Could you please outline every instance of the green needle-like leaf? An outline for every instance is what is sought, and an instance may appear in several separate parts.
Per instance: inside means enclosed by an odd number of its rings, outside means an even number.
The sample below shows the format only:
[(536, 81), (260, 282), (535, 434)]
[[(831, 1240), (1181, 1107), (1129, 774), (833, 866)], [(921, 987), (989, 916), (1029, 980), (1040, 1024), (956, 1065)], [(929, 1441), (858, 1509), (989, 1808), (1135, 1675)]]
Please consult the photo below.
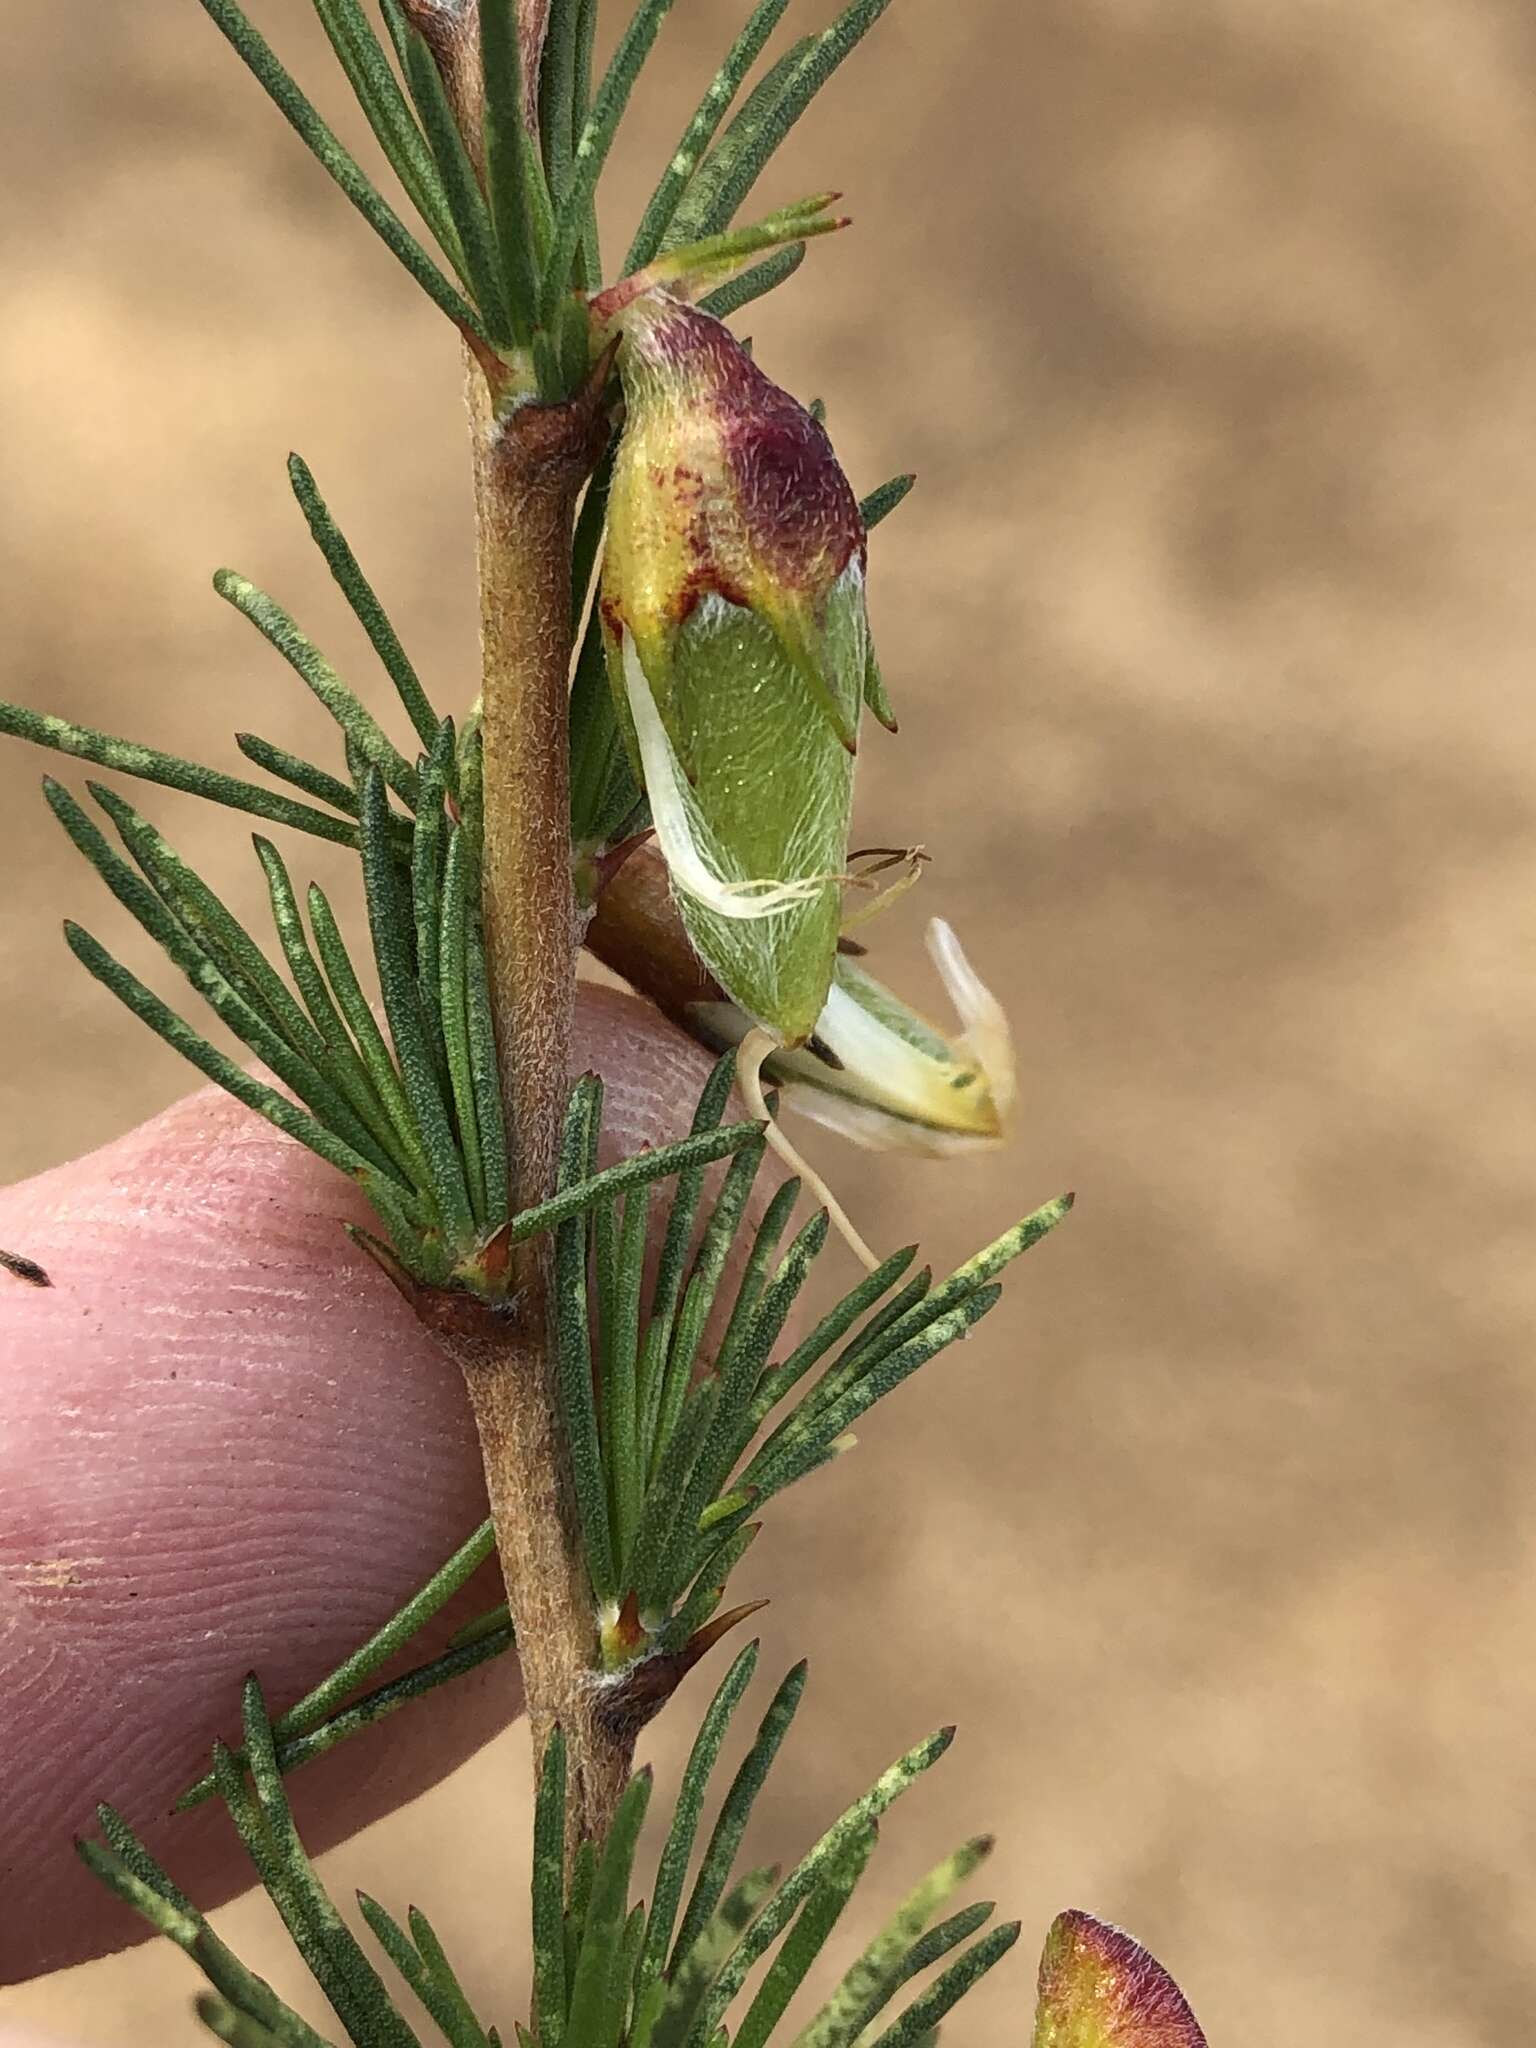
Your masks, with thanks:
[(533, 1970), (541, 2048), (559, 2048), (564, 2034), (567, 1999), (564, 1917), (565, 1913), (565, 1860), (566, 1754), (564, 1734), (557, 1726), (547, 1742), (539, 1774), (535, 1806), (532, 1869), (532, 1922)]
[(742, 1147), (732, 1162), (706, 1228), (683, 1301), (666, 1367), (652, 1456), (654, 1460), (666, 1444), (691, 1381), (698, 1351), (735, 1234), (766, 1148), (763, 1142)]
[(464, 257), (468, 283), (488, 335), (497, 346), (508, 346), (514, 338), (493, 224), (450, 104), (436, 63), (422, 35), (412, 32), (406, 47), (406, 78), (441, 179), (442, 187)]
[(510, 1221), (509, 1241), (517, 1244), (593, 1207), (599, 1202), (661, 1178), (699, 1170), (754, 1143), (761, 1135), (761, 1125), (754, 1120), (701, 1131), (666, 1147), (632, 1156), (535, 1206), (521, 1212)]
[(501, 1215), (490, 1215), (469, 1027), (468, 956), (468, 922), (471, 913), (466, 898), (471, 855), (463, 831), (451, 834), (441, 900), (441, 924), (437, 951), (439, 980), (438, 1011), (441, 1023), (454, 1112), (472, 1207), (482, 1228), (500, 1223)]
[(452, 1992), (429, 1966), (405, 1932), (378, 1902), (359, 1890), (357, 1900), (364, 1919), (413, 1992), (418, 1997), (451, 2048), (488, 2048), (487, 2038), (454, 1980)]
[(873, 2013), (879, 2010), (901, 1973), (904, 1959), (935, 1913), (992, 1850), (991, 1837), (978, 1837), (962, 1846), (927, 1875), (901, 1905), (847, 1973), (821, 2009), (797, 2038), (796, 2048), (852, 2048)]
[(786, 8), (789, 0), (759, 0), (692, 116), (644, 212), (622, 269), (627, 276), (655, 258), (682, 196), (741, 85)]
[(306, 463), (295, 453), (287, 460), (290, 482), (312, 536), (397, 691), (424, 748), (432, 748), (441, 723), (372, 586), (363, 573), (352, 550), (335, 521)]
[(773, 87), (755, 107), (756, 93), (701, 169), (666, 238), (669, 246), (718, 231), (730, 223), (766, 165), (822, 87), (883, 14), (890, 0), (854, 0), (832, 24), (796, 47), (787, 66), (768, 75)]
[(733, 1779), (705, 1851), (672, 1956), (673, 1973), (703, 1931), (723, 1893), (748, 1820), (800, 1704), (809, 1668), (803, 1661), (787, 1672), (762, 1720), (752, 1746)]
[(558, 195), (553, 243), (541, 284), (539, 301), (543, 325), (553, 326), (560, 302), (572, 282), (573, 268), (599, 178), (635, 81), (674, 0), (641, 0), (609, 63), (576, 143), (568, 188)]
[(735, 2048), (765, 2048), (789, 2003), (824, 1948), (864, 1870), (878, 1840), (878, 1829), (871, 1825), (851, 1839), (842, 1855), (832, 1860), (824, 1880), (808, 1895), (779, 1953), (763, 1981), (735, 2035)]
[(380, 726), (282, 606), (247, 579), (224, 568), (213, 577), (215, 591), (248, 619), (299, 675), (368, 763), (380, 769), (387, 784), (413, 808), (420, 788), (417, 773), (388, 739)]
[(189, 793), (280, 825), (285, 825), (335, 843), (356, 846), (355, 825), (277, 793), (190, 761), (59, 718), (0, 701), (0, 732), (141, 780)]
[(623, 1973), (625, 1923), (629, 1917), (628, 1902), (630, 1879), (640, 1831), (653, 1789), (649, 1766), (632, 1776), (622, 1793), (595, 1872), (569, 2004), (567, 2031), (570, 2043), (592, 2048), (610, 2048), (617, 2042), (627, 1988)]
[[(569, 1217), (555, 1231), (555, 1314), (558, 1380), (585, 1560), (595, 1600), (602, 1606), (616, 1599), (619, 1592), (613, 1556), (606, 1481), (593, 1392), (593, 1370), (588, 1321), (587, 1229), (583, 1215)], [(576, 1083), (567, 1112), (560, 1161), (560, 1187), (565, 1190), (581, 1182), (587, 1166), (596, 1123), (601, 1115), (601, 1083), (589, 1075)]]
[(1000, 1925), (975, 1944), (902, 2013), (894, 2023), (874, 2038), (870, 2048), (916, 2048), (933, 2037), (939, 2023), (967, 1992), (1014, 1946), (1020, 1934), (1020, 1922), (1014, 1921)]
[(457, 2033), (449, 2033), (454, 2048), (491, 2048), (490, 2037), (480, 2026), (434, 1929), (418, 1909), (411, 1907), (408, 1911), (408, 1922), (412, 1938), (427, 1968), (453, 2016)]
[(235, 738), (239, 750), (257, 766), (347, 815), (357, 816), (358, 801), (353, 787), (317, 765), (250, 733), (236, 733)]
[(737, 1655), (706, 1711), (690, 1752), (675, 1802), (669, 1832), (658, 1864), (639, 1977), (642, 1987), (661, 1975), (671, 1945), (678, 1909), (709, 1782), (731, 1721), (755, 1672), (760, 1654), (757, 1642), (750, 1643)]
[(263, 1882), (321, 1987), (351, 2033), (381, 2048), (421, 2048), (417, 2038), (390, 2001), (387, 1991), (319, 1881), (295, 1829), (260, 1692), (255, 1678), (247, 1680), (242, 1697), (243, 1740), (256, 1795), (252, 1804), (229, 1751), (221, 1751), (215, 1765), (220, 1791), (262, 1876)]
[(770, 1866), (749, 1872), (735, 1884), (666, 1981), (653, 1986), (649, 2003), (655, 2020), (637, 2028), (632, 2048), (681, 2048), (720, 1973), (722, 1965), (773, 1889), (779, 1872)]
[(707, 2048), (719, 2023), (755, 1965), (787, 1925), (801, 1903), (823, 1879), (834, 1861), (844, 1855), (850, 1841), (859, 1835), (944, 1754), (953, 1738), (953, 1729), (943, 1729), (916, 1746), (893, 1764), (870, 1790), (841, 1816), (784, 1880), (727, 1960), (688, 2035), (688, 2048)]
[(463, 252), (433, 156), (417, 126), (383, 50), (357, 0), (314, 0), (316, 11), (383, 152), (423, 220), (462, 280), (466, 283)]
[(351, 1033), (368, 1076), (407, 1156), (415, 1184), (424, 1191), (430, 1186), (430, 1170), (412, 1110), (392, 1056), (359, 981), (330, 903), (317, 884), (309, 885), (307, 904), (315, 942), (335, 1001)]
[(433, 301), (465, 332), (487, 339), (476, 314), (444, 276), (338, 140), (234, 0), (200, 0), (208, 14), (332, 179)]
[(797, 240), (741, 275), (704, 296), (699, 302), (703, 310), (722, 320), (727, 320), (786, 281), (800, 268), (806, 252), (806, 242)]
[(860, 501), (859, 510), (861, 520), (866, 530), (871, 530), (891, 514), (906, 498), (917, 481), (914, 473), (905, 473), (891, 479)]
[(760, 1424), (771, 1411), (852, 1327), (857, 1320), (902, 1276), (916, 1255), (916, 1246), (907, 1246), (890, 1255), (879, 1267), (823, 1316), (787, 1360), (764, 1375), (753, 1403), (754, 1420)]
[[(644, 1482), (643, 1456), (639, 1435), (638, 1396), (639, 1330), (650, 1191), (638, 1188), (625, 1200), (617, 1226), (613, 1282), (603, 1312), (601, 1352), (601, 1394), (605, 1460), (607, 1465), (616, 1567), (621, 1583), (642, 1509)], [(617, 1204), (609, 1204), (594, 1214), (613, 1216)]]
[[(496, 1549), (492, 1524), (487, 1518), (390, 1619), (271, 1725), (277, 1743), (308, 1733), (327, 1719), (366, 1678), (388, 1661), (442, 1609)], [(177, 1800), (177, 1811), (199, 1803), (215, 1789), (210, 1773)], [(236, 1761), (243, 1766), (245, 1757), (237, 1752)]]
[(382, 776), (374, 769), (365, 782), (361, 823), (362, 861), (370, 928), (384, 1006), (417, 1132), (430, 1169), (433, 1198), (447, 1226), (466, 1247), (476, 1234), (460, 1154), (445, 1108), (427, 1034), (415, 968), (412, 922), (403, 900), (389, 844), (387, 803)]
[(512, 326), (518, 343), (526, 344), (533, 331), (536, 287), (531, 256), (533, 209), (529, 187), (529, 162), (525, 144), (520, 44), (515, 0), (480, 0), (479, 17), (482, 72), (485, 87), (484, 136), (490, 208)]

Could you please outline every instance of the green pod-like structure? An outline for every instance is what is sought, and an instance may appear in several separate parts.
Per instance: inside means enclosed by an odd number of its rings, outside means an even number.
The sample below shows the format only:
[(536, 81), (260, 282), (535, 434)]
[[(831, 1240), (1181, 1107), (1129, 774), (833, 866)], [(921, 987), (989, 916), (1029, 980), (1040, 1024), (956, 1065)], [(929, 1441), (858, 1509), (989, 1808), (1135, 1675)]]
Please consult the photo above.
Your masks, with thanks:
[(788, 1047), (807, 1041), (832, 986), (847, 860), (857, 729), (871, 657), (865, 602), (865, 538), (855, 499), (818, 421), (761, 373), (720, 321), (658, 290), (640, 296), (622, 313), (619, 363), (627, 410), (612, 481), (602, 588), (603, 629), (616, 705), (643, 783), (681, 917), (698, 956), (736, 1005)]

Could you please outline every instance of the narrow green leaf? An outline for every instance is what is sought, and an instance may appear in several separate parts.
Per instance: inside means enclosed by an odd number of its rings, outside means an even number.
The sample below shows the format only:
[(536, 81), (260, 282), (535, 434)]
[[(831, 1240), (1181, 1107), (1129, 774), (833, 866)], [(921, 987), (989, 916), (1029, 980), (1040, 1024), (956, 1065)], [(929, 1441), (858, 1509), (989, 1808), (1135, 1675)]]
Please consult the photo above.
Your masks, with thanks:
[(932, 1270), (926, 1265), (872, 1315), (867, 1323), (843, 1349), (801, 1404), (806, 1418), (822, 1410), (883, 1353), (885, 1333), (904, 1318), (913, 1307), (926, 1299), (932, 1287)]
[(214, 1011), (305, 1102), (349, 1162), (347, 1170), (362, 1166), (374, 1180), (380, 1177), (380, 1160), (372, 1141), (364, 1133), (359, 1147), (357, 1122), (338, 1093), (304, 1054), (296, 1051), (243, 996), (165, 903), (113, 849), (63, 786), (45, 778), (45, 797), (59, 822), (114, 895), (165, 952)]
[(804, 261), (806, 242), (798, 240), (701, 298), (699, 303), (704, 311), (723, 321), (769, 293), (794, 275)]
[(1020, 1932), (1020, 1922), (1003, 1923), (970, 1948), (888, 2027), (875, 2038), (870, 2048), (920, 2048), (920, 2044), (931, 2038), (939, 2023), (959, 2001), (1015, 1944)]
[(285, 2048), (284, 2038), (216, 1994), (200, 1992), (193, 2003), (196, 2014), (210, 2033), (233, 2048)]
[(490, 2037), (477, 2020), (457, 1976), (435, 1931), (424, 1915), (415, 1906), (408, 1908), (408, 1922), (412, 1938), (439, 1991), (448, 2002), (460, 2031), (458, 2036), (449, 2035), (456, 2048), (491, 2048)]
[(944, 1728), (900, 1757), (864, 1796), (847, 1809), (786, 1878), (725, 1962), (688, 2035), (689, 2048), (707, 2048), (721, 2019), (752, 1970), (791, 1919), (804, 1898), (821, 1882), (833, 1859), (843, 1856), (850, 1840), (864, 1832), (914, 1781), (943, 1755), (953, 1738), (953, 1730)]
[(766, 165), (822, 87), (883, 14), (890, 0), (853, 0), (829, 27), (809, 38), (755, 118), (743, 124), (732, 147), (729, 132), (713, 159), (707, 160), (696, 179), (702, 214), (694, 215), (695, 192), (690, 189), (688, 206), (679, 210), (673, 232), (687, 212), (689, 233), (677, 239), (690, 239), (722, 229), (733, 218)]
[(104, 869), (99, 856), (105, 847), (58, 785), (50, 785), (48, 800), (68, 832), (119, 898), (228, 1025), (288, 1084), (335, 1136), (378, 1171), (409, 1187), (409, 1180), (352, 1105), (339, 1080), (339, 1067), (327, 1044), (253, 940), (216, 895), (132, 807), (110, 790), (88, 783), (91, 794), (110, 817), (162, 905), (158, 915), (146, 891), (128, 886), (128, 871), (119, 865)]
[(651, 1796), (653, 1781), (649, 1766), (632, 1776), (622, 1793), (596, 1868), (570, 1997), (567, 2030), (571, 2042), (585, 2048), (610, 2048), (618, 2039), (620, 2009), (627, 1989), (622, 1975), (624, 1926), (629, 1916), (628, 1894), (639, 1834)]
[(551, 0), (538, 84), (539, 124), (543, 161), (551, 194), (557, 201), (568, 187), (574, 143), (579, 119), (585, 119), (584, 105), (578, 117), (575, 106), (578, 42), (580, 34), (580, 0)]
[(918, 1976), (925, 1973), (982, 1927), (995, 1910), (995, 1901), (979, 1901), (950, 1917), (929, 1930), (909, 1948), (880, 1998), (866, 2010), (861, 2025), (865, 2036), (874, 2020), (898, 1990)]
[[(496, 1549), (492, 1523), (487, 1518), (417, 1590), (396, 1613), (329, 1674), (273, 1722), (274, 1738), (280, 1743), (313, 1730), (335, 1711), (357, 1686), (392, 1657), (438, 1613)], [(213, 1791), (211, 1773), (177, 1800), (177, 1811), (198, 1803)], [(243, 1755), (235, 1759), (243, 1766)]]
[(541, 2048), (561, 2048), (567, 2009), (567, 1978), (565, 1956), (565, 1867), (566, 1749), (563, 1731), (556, 1727), (548, 1738), (539, 1772), (535, 1805), (532, 1868), (532, 1928), (534, 1985)]
[(336, 1003), (352, 1035), (373, 1087), (399, 1136), (418, 1186), (424, 1191), (430, 1187), (430, 1170), (412, 1109), (391, 1054), (358, 979), (330, 902), (318, 885), (311, 883), (307, 892), (307, 904), (315, 942)]
[(413, 31), (406, 45), (406, 77), (436, 165), (464, 258), (470, 291), (491, 341), (499, 347), (512, 344), (514, 336), (493, 225), (435, 60), (422, 36)]
[(520, 1243), (608, 1198), (657, 1179), (703, 1167), (731, 1155), (760, 1139), (761, 1125), (754, 1120), (703, 1131), (655, 1151), (636, 1154), (537, 1205), (520, 1212), (511, 1222), (509, 1242)]
[(777, 1869), (765, 1867), (749, 1872), (729, 1892), (665, 1983), (658, 1981), (651, 1991), (662, 1993), (651, 2028), (637, 2035), (633, 2048), (680, 2048), (720, 1975), (722, 1965), (762, 1907), (777, 1880)]
[(220, 1758), (220, 1790), (228, 1803), (232, 1791), (237, 1797), (231, 1811), (250, 1850), (259, 1857), (263, 1881), (322, 1988), (350, 2032), (381, 2048), (421, 2048), (416, 2036), (394, 2007), (383, 1984), (318, 1879), (294, 1827), (259, 1687), (254, 1678), (246, 1680), (242, 1698), (242, 1731), (261, 1824), (243, 1826), (236, 1805), (251, 1819), (242, 1784), (228, 1751)]
[(786, 1361), (763, 1376), (753, 1406), (754, 1421), (758, 1424), (904, 1273), (916, 1255), (916, 1246), (908, 1246), (892, 1254), (870, 1275), (827, 1312)]
[(891, 479), (860, 501), (859, 508), (860, 519), (867, 532), (877, 526), (903, 502), (917, 481), (915, 473), (904, 473)]
[(733, 1159), (707, 1224), (691, 1274), (667, 1362), (656, 1434), (657, 1447), (665, 1444), (693, 1376), (698, 1351), (740, 1219), (766, 1149), (764, 1140), (743, 1146)]
[(794, 41), (761, 76), (727, 126), (717, 145), (697, 168), (662, 238), (659, 253), (665, 254), (729, 224), (718, 216), (713, 200), (726, 173), (752, 139), (779, 100), (791, 75), (813, 49), (815, 37), (807, 34)]
[(416, 1129), (429, 1164), (433, 1195), (446, 1226), (464, 1243), (473, 1238), (474, 1229), (461, 1158), (444, 1105), (426, 1031), (415, 968), (412, 924), (405, 908), (389, 846), (383, 777), (374, 769), (365, 784), (361, 825), (362, 864), (371, 935), (384, 1007)]
[(924, 1300), (915, 1305), (885, 1333), (881, 1351), (890, 1352), (942, 1316), (1038, 1243), (1069, 1213), (1074, 1201), (1069, 1193), (1046, 1202), (968, 1260)]
[[(558, 1225), (555, 1236), (554, 1308), (558, 1384), (586, 1564), (595, 1600), (602, 1607), (617, 1599), (619, 1592), (614, 1565), (605, 1474), (594, 1400), (592, 1359), (588, 1323), (588, 1282), (585, 1220), (578, 1214)], [(580, 1183), (595, 1128), (601, 1117), (601, 1083), (589, 1075), (575, 1084), (567, 1111), (561, 1149), (560, 1185), (563, 1190)]]
[(736, 2033), (735, 2048), (765, 2048), (789, 2003), (824, 1948), (864, 1870), (878, 1840), (878, 1829), (872, 1824), (853, 1836), (842, 1854), (831, 1859), (826, 1875), (808, 1896)]
[[(402, 1928), (377, 1901), (360, 1891), (356, 1895), (363, 1918), (409, 1986), (422, 2003), (451, 2048), (488, 2048), (487, 2038), (453, 1979), (453, 1992), (435, 1974)], [(414, 1913), (412, 1921), (425, 1925)]]
[[(622, 1581), (642, 1509), (645, 1482), (644, 1455), (640, 1440), (638, 1408), (639, 1327), (650, 1199), (648, 1189), (635, 1189), (623, 1204), (616, 1248), (614, 1280), (602, 1325), (602, 1409), (617, 1573)], [(609, 1204), (605, 1212), (612, 1214), (616, 1204)]]
[(236, 733), (235, 738), (238, 749), (258, 767), (351, 817), (356, 817), (358, 805), (354, 787), (316, 765), (251, 733)]
[[(228, 1092), (363, 1186), (382, 1214), (389, 1205), (388, 1183), (317, 1121), (284, 1096), (254, 1078), (192, 1030), (81, 927), (65, 921), (66, 942), (86, 969), (178, 1053)], [(410, 1235), (409, 1212), (397, 1210), (390, 1227), (398, 1221), (405, 1235)]]
[(668, 1836), (659, 1859), (639, 1978), (643, 1985), (661, 1976), (672, 1940), (678, 1909), (708, 1786), (729, 1726), (758, 1665), (759, 1645), (752, 1641), (737, 1655), (709, 1705), (693, 1743), (675, 1801)]
[(523, 81), (515, 0), (481, 0), (479, 14), (482, 72), (485, 84), (484, 135), (489, 201), (504, 286), (515, 338), (525, 345), (533, 332), (536, 287), (530, 249), (533, 213), (528, 186), (528, 161), (524, 146)]
[(216, 592), (252, 623), (303, 680), (369, 764), (378, 767), (388, 785), (414, 808), (420, 782), (416, 772), (387, 738), (381, 727), (279, 603), (234, 571), (220, 569), (212, 579)]
[(662, 1452), (646, 1496), (630, 1563), (630, 1580), (637, 1595), (639, 1619), (650, 1630), (666, 1619), (667, 1560), (674, 1546), (677, 1520), (687, 1483), (718, 1404), (720, 1384), (711, 1377), (688, 1391), (674, 1428), (663, 1441)]
[(105, 1801), (96, 1806), (96, 1816), (109, 1847), (125, 1868), (185, 1918), (200, 1922), (203, 1918), (192, 1902), (174, 1883), (153, 1857), (120, 1813)]
[[(498, 1229), (509, 1216), (511, 1195), (509, 1151), (483, 933), (477, 904), (472, 899), (466, 922), (465, 972), (467, 1026), (477, 1119), (486, 1189), (485, 1218), (487, 1230)], [(473, 887), (478, 891), (478, 873)]]
[(78, 724), (0, 701), (0, 732), (141, 780), (189, 793), (280, 825), (286, 825), (325, 840), (349, 846), (357, 844), (356, 828), (345, 819), (334, 817), (288, 797), (209, 768)]
[(554, 240), (539, 293), (543, 324), (552, 325), (560, 301), (569, 287), (597, 183), (634, 83), (674, 0), (640, 0), (609, 64), (576, 143), (568, 188), (558, 196)]
[(855, 1420), (938, 1353), (965, 1336), (971, 1327), (995, 1307), (1002, 1290), (994, 1286), (976, 1290), (946, 1315), (885, 1356), (825, 1409), (804, 1419), (793, 1415), (781, 1434), (776, 1432), (742, 1475), (741, 1483), (755, 1487), (759, 1502), (765, 1501), (804, 1474), (807, 1455), (828, 1449), (849, 1430)]
[(370, 581), (363, 573), (352, 550), (335, 521), (306, 463), (296, 454), (289, 455), (288, 472), (292, 488), (317, 547), (395, 687), (423, 747), (432, 748), (441, 723)]
[(671, 1973), (675, 1972), (709, 1921), (724, 1890), (748, 1820), (800, 1704), (809, 1668), (803, 1660), (791, 1669), (780, 1684), (762, 1720), (752, 1746), (733, 1778), (707, 1845), (672, 1954)]
[(936, 1912), (992, 1850), (992, 1837), (978, 1837), (963, 1845), (932, 1870), (906, 1898), (839, 1983), (827, 2001), (797, 2037), (795, 2048), (851, 2048), (872, 2015), (880, 2009), (900, 1975), (903, 1961)]
[(466, 281), (463, 253), (433, 156), (413, 117), (382, 48), (357, 0), (315, 0), (315, 8), (378, 142), (414, 206), (462, 280)]
[(692, 116), (647, 205), (623, 266), (625, 276), (648, 264), (658, 252), (683, 193), (741, 85), (784, 12), (789, 0), (759, 0)]
[(471, 856), (464, 832), (455, 830), (450, 836), (442, 894), (438, 958), (439, 983), (438, 1004), (455, 1119), (472, 1208), (481, 1228), (494, 1227), (502, 1218), (490, 1215), (469, 1027), (467, 935), (470, 910), (465, 896)]
[(449, 282), (332, 132), (234, 0), (201, 0), (202, 6), (318, 161), (420, 286), (461, 330), (486, 338), (476, 314)]
[(455, 741), (452, 721), (446, 721), (430, 755), (421, 758), (421, 795), (414, 823), (411, 860), (411, 888), (418, 997), (429, 1044), (440, 1082), (450, 1083), (441, 1010), (441, 901), (447, 832), (443, 804)]

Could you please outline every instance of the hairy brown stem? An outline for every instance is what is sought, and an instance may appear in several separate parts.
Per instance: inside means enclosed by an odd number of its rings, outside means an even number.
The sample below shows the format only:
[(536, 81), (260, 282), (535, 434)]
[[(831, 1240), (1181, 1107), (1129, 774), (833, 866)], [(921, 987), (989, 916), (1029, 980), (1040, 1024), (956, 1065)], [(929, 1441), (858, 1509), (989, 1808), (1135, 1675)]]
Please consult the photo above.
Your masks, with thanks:
[[(484, 768), (484, 906), (488, 960), (512, 1163), (514, 1208), (536, 1204), (553, 1190), (568, 1087), (576, 931), (569, 820), (567, 690), (570, 655), (570, 553), (575, 502), (602, 433), (596, 392), (559, 407), (526, 403), (498, 422), (483, 377), (471, 366), (469, 384), (481, 599)], [(506, 1306), (451, 1340), (472, 1401), (538, 1758), (557, 1722), (567, 1737), (572, 1835), (596, 1835), (605, 1829), (628, 1768), (629, 1744), (604, 1729), (596, 1711), (597, 1632), (571, 1492), (549, 1323), (550, 1278), (547, 1239), (515, 1247)]]

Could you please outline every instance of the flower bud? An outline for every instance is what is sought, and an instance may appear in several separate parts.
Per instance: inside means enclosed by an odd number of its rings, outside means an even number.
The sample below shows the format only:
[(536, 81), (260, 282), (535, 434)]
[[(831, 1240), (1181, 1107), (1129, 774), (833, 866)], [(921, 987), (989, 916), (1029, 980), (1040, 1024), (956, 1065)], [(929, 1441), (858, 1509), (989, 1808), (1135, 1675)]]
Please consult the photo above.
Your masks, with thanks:
[(618, 356), (627, 409), (611, 484), (601, 603), (609, 670), (620, 717), (643, 780), (682, 919), (698, 955), (736, 1005), (790, 1046), (807, 1040), (828, 997), (836, 954), (852, 795), (853, 752), (870, 660), (864, 589), (865, 539), (856, 501), (820, 425), (792, 397), (767, 380), (720, 321), (660, 291), (646, 291), (622, 310)]

